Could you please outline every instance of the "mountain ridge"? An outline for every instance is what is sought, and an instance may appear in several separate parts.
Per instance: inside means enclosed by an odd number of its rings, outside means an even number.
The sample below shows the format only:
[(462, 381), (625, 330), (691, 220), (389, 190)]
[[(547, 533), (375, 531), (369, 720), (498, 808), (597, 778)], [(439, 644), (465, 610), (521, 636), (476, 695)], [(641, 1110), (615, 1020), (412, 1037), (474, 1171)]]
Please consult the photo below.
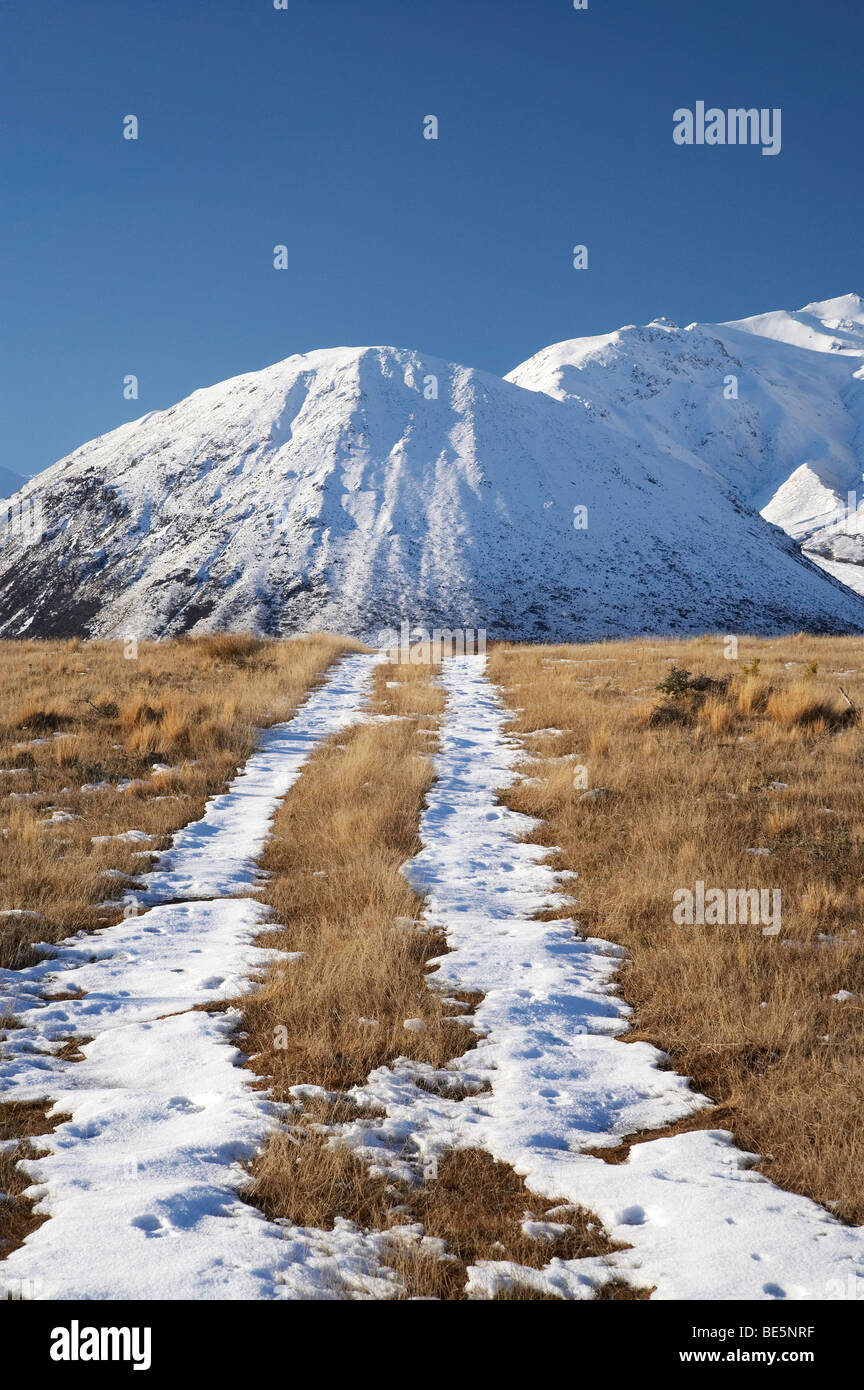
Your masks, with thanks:
[[(373, 640), (406, 619), (425, 627), (485, 629), (491, 637), (535, 640), (624, 636), (649, 631), (864, 631), (864, 604), (799, 553), (796, 543), (756, 513), (741, 490), (755, 472), (753, 459), (721, 470), (715, 448), (700, 451), (686, 431), (677, 440), (653, 418), (647, 403), (666, 390), (676, 374), (695, 388), (718, 365), (740, 360), (713, 332), (694, 335), (662, 320), (640, 330), (620, 330), (603, 366), (586, 356), (596, 400), (556, 399), (554, 394), (412, 350), (388, 347), (318, 349), (193, 392), (174, 406), (149, 413), (79, 447), (24, 485), (18, 502), (39, 502), (45, 532), (36, 546), (25, 536), (9, 534), (0, 546), (0, 636), (163, 636), (236, 627), (282, 636), (325, 626)], [(631, 358), (616, 348), (637, 343), (648, 364), (639, 367), (634, 395)], [(798, 352), (789, 344), (774, 344), (773, 352)], [(578, 508), (587, 508), (587, 526), (579, 526)]]
[[(860, 505), (864, 447), (864, 301), (855, 293), (809, 304), (799, 311), (776, 311), (722, 324), (693, 323), (684, 328), (662, 318), (642, 327), (630, 325), (601, 337), (566, 340), (545, 348), (506, 374), (506, 379), (601, 414), (610, 427), (651, 439), (657, 446), (732, 483), (742, 500), (801, 543), (812, 560), (835, 573), (840, 560), (843, 580), (858, 592), (864, 592), (864, 515)], [(849, 494), (854, 489), (856, 518), (850, 525), (845, 518)], [(737, 396), (727, 400), (722, 387), (731, 375)]]

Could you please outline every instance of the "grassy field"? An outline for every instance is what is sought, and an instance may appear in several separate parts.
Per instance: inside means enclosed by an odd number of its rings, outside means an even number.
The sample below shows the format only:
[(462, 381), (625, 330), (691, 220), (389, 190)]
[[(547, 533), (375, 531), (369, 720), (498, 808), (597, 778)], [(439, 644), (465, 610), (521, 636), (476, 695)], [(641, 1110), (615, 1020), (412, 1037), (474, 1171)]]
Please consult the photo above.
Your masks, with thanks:
[[(513, 712), (512, 729), (530, 753), (525, 780), (506, 799), (517, 809), (543, 819), (535, 839), (560, 848), (553, 863), (578, 872), (576, 914), (585, 933), (624, 943), (630, 956), (620, 975), (624, 995), (635, 1011), (633, 1038), (645, 1038), (668, 1052), (672, 1064), (716, 1103), (693, 1123), (732, 1129), (739, 1144), (762, 1155), (761, 1169), (775, 1182), (816, 1199), (849, 1222), (864, 1222), (860, 1174), (864, 1163), (864, 783), (864, 731), (864, 653), (860, 641), (800, 636), (769, 641), (744, 639), (732, 660), (721, 637), (682, 642), (655, 640), (547, 648), (497, 646), (489, 670)], [(673, 893), (698, 883), (723, 889), (781, 889), (782, 932), (766, 937), (758, 925), (677, 925), (673, 920)], [(627, 1155), (625, 1147), (602, 1155), (612, 1162)], [(611, 794), (585, 797), (602, 787)]]

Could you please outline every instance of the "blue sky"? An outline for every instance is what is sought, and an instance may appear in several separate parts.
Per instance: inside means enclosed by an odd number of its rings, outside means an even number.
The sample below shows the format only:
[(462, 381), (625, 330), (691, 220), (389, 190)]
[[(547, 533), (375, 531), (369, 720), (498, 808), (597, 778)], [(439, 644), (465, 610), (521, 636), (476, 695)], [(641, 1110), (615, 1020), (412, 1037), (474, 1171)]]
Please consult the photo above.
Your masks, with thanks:
[[(547, 343), (665, 315), (680, 322), (726, 319), (864, 288), (864, 133), (859, 81), (864, 18), (861, 0), (689, 0), (594, 0), (581, 12), (568, 0), (295, 0), (278, 12), (270, 0), (0, 0), (4, 303), (3, 464), (24, 474), (38, 471), (86, 440), (210, 383), (319, 346), (382, 343), (413, 347), (502, 374)], [(699, 100), (721, 107), (781, 107), (783, 146), (778, 157), (763, 157), (758, 148), (678, 147), (672, 142), (672, 112)], [(589, 246), (589, 270), (572, 269), (571, 247)], [(439, 116), (439, 141), (422, 139), (423, 116)], [(127, 113), (141, 120), (138, 142), (121, 138)], [(139, 400), (123, 400), (123, 377), (139, 377)], [(275, 244), (288, 246), (288, 270), (273, 270)]]

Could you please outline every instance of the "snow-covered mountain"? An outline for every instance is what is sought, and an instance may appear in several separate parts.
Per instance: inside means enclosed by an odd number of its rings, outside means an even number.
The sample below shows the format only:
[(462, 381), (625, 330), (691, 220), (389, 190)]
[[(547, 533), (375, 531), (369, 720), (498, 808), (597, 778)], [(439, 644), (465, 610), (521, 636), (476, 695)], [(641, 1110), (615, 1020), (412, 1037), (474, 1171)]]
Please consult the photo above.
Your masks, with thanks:
[[(718, 366), (735, 371), (739, 346), (758, 342), (752, 330), (681, 330), (656, 324), (613, 334), (556, 363), (554, 348), (514, 374), (519, 384), (409, 351), (385, 347), (319, 350), (196, 392), (173, 408), (152, 413), (91, 442), (31, 480), (17, 496), (20, 507), (40, 504), (45, 528), (40, 540), (13, 531), (0, 542), (0, 636), (70, 634), (148, 637), (232, 627), (281, 634), (326, 627), (371, 638), (404, 619), (424, 627), (485, 628), (490, 637), (571, 638), (651, 632), (820, 630), (864, 632), (864, 603), (801, 556), (796, 544), (742, 501), (767, 473), (779, 482), (783, 464), (770, 453), (767, 427), (741, 397), (736, 415), (707, 389)], [(808, 389), (807, 361), (823, 361), (827, 373), (811, 401), (824, 409), (824, 380), (839, 394), (851, 362), (760, 338), (766, 353), (788, 355), (791, 378), (767, 365), (764, 392), (774, 391), (773, 428), (804, 431), (808, 409), (793, 394)], [(838, 479), (851, 464), (852, 442), (833, 462)], [(583, 401), (575, 386), (591, 383)]]
[[(663, 318), (643, 327), (628, 326), (602, 337), (575, 339), (548, 347), (510, 373), (507, 380), (573, 404), (628, 437), (648, 442), (703, 472), (729, 479), (746, 502), (804, 544), (805, 552), (852, 587), (864, 593), (864, 508), (860, 509), (864, 463), (864, 302), (855, 294), (811, 304), (796, 313), (777, 311), (721, 325), (692, 324), (683, 329)], [(851, 518), (846, 515), (850, 492), (854, 492)]]

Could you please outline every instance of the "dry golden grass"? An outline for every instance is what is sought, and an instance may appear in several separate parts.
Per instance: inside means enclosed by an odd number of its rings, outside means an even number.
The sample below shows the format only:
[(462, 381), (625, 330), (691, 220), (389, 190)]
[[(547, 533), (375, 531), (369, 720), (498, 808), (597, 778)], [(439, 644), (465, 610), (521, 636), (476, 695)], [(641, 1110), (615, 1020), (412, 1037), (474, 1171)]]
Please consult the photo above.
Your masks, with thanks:
[[(294, 1124), (290, 1130), (276, 1132), (251, 1167), (253, 1182), (244, 1194), (247, 1201), (265, 1213), (269, 1218), (286, 1220), (297, 1226), (325, 1230), (333, 1229), (336, 1219), (342, 1217), (364, 1228), (384, 1229), (394, 1204), (394, 1189), (385, 1178), (371, 1175), (346, 1145), (331, 1145), (326, 1131), (317, 1123)], [(319, 1120), (325, 1124), (330, 1116), (318, 1109)]]
[[(773, 1181), (821, 1201), (849, 1222), (864, 1221), (860, 1174), (864, 1160), (864, 933), (864, 804), (862, 800), (864, 653), (858, 640), (798, 637), (770, 641), (741, 639), (739, 661), (725, 660), (722, 637), (683, 642), (658, 640), (547, 648), (497, 646), (490, 658), (490, 672), (514, 710), (513, 728), (538, 760), (526, 769), (534, 779), (510, 790), (508, 803), (546, 822), (533, 838), (562, 848), (553, 863), (579, 872), (577, 915), (586, 933), (620, 941), (631, 953), (621, 976), (625, 996), (636, 1009), (634, 1034), (658, 1045), (719, 1106), (691, 1123), (731, 1128), (741, 1146), (763, 1154), (761, 1167)], [(693, 888), (698, 879), (710, 887), (782, 889), (782, 935), (763, 938), (759, 926), (677, 926), (672, 919), (674, 889)], [(656, 690), (672, 666), (712, 678), (710, 683), (662, 697)], [(572, 770), (585, 766), (588, 788), (607, 787), (612, 796), (581, 801)], [(844, 989), (857, 997), (840, 1003), (830, 997)]]
[(815, 689), (802, 681), (794, 681), (772, 692), (767, 699), (767, 717), (785, 729), (818, 724), (833, 727), (848, 720), (848, 706), (844, 706), (841, 697), (828, 691)]
[[(246, 1045), (277, 1099), (286, 1099), (286, 1087), (306, 1082), (341, 1090), (364, 1081), (373, 1068), (401, 1054), (441, 1065), (465, 1047), (466, 1031), (451, 1015), (466, 1013), (427, 988), (425, 964), (446, 948), (439, 935), (417, 929), (421, 902), (399, 869), (419, 848), (416, 823), (433, 770), (423, 751), (427, 737), (417, 734), (440, 709), (442, 697), (421, 667), (379, 667), (376, 674), (379, 709), (403, 718), (358, 725), (319, 747), (279, 811), (261, 865), (272, 876), (263, 895), (282, 926), (260, 938), (260, 944), (302, 954), (302, 958), (271, 969), (259, 991), (244, 1002)], [(423, 1031), (405, 1030), (405, 1019), (422, 1019)], [(389, 685), (398, 670), (405, 682)]]
[[(358, 645), (326, 634), (284, 642), (263, 642), (240, 635), (141, 644), (137, 660), (124, 660), (122, 643), (1, 642), (0, 653), (0, 966), (17, 969), (33, 961), (32, 944), (112, 923), (120, 914), (108, 901), (118, 898), (149, 862), (149, 852), (165, 847), (174, 831), (202, 815), (206, 798), (219, 792), (253, 750), (256, 727), (287, 719), (337, 655)], [(132, 829), (148, 834), (150, 841), (131, 843), (116, 839), (94, 844), (93, 836), (112, 836)], [(154, 762), (172, 770), (154, 775)]]

